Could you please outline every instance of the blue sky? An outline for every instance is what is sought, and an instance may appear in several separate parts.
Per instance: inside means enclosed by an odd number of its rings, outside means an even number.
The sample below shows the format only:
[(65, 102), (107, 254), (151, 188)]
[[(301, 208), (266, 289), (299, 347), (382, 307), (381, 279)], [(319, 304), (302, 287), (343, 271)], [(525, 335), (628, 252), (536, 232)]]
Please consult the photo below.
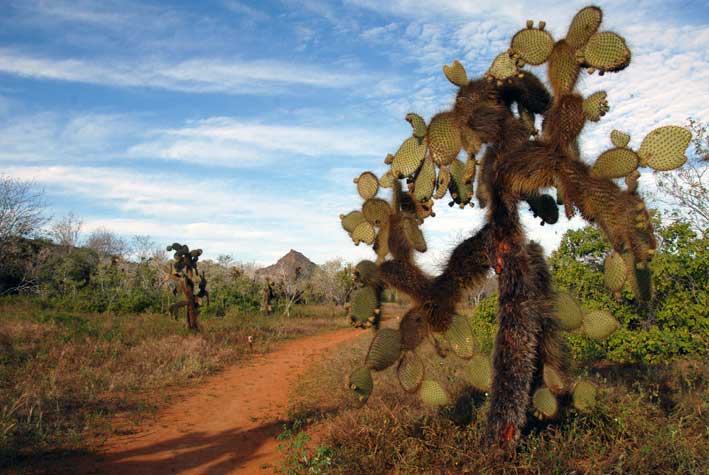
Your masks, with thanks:
[[(555, 38), (562, 38), (573, 14), (587, 2), (524, 1), (520, 2), (441, 0), (244, 1), (230, 0), (176, 2), (3, 0), (0, 21), (0, 172), (35, 181), (45, 189), (52, 213), (56, 218), (72, 211), (83, 219), (85, 233), (102, 226), (126, 236), (148, 234), (161, 244), (179, 240), (204, 249), (208, 258), (227, 252), (238, 260), (269, 264), (293, 247), (320, 264), (336, 256), (351, 260), (372, 256), (370, 248), (353, 246), (339, 224), (338, 215), (362, 204), (351, 180), (363, 170), (385, 171), (384, 156), (394, 152), (411, 131), (404, 114), (412, 111), (427, 117), (450, 106), (455, 90), (441, 72), (442, 65), (459, 58), (472, 78), (485, 72), (494, 57), (508, 47), (510, 37), (530, 18), (545, 21)], [(614, 127), (631, 133), (631, 146), (638, 146), (645, 134), (659, 125), (684, 124), (689, 116), (709, 121), (709, 4), (705, 1), (621, 1), (597, 2), (606, 12), (602, 29), (623, 33), (633, 53), (632, 65), (622, 73), (583, 77), (582, 93), (607, 90), (612, 111), (600, 122), (584, 129), (582, 148), (589, 163), (610, 144), (608, 135)], [(458, 239), (480, 226), (484, 212), (478, 209), (449, 209), (442, 200), (436, 207), (438, 215), (423, 226), (431, 251), (421, 258), (428, 268), (435, 266)], [(579, 219), (541, 228), (530, 215), (524, 217), (531, 237), (542, 241), (549, 253), (566, 229), (582, 225)], [(654, 181), (648, 174), (640, 182), (652, 194)], [(543, 67), (532, 69), (544, 78)]]

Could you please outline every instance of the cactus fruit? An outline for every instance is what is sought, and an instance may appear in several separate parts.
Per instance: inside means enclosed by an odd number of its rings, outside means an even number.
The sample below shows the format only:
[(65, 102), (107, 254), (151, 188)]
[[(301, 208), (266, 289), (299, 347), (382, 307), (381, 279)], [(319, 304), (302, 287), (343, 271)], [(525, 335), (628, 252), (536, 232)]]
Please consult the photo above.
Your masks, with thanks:
[(373, 381), (370, 369), (365, 367), (358, 367), (349, 375), (348, 382), (348, 387), (355, 395), (357, 404), (361, 406), (366, 403), (372, 392), (373, 388)]
[(425, 156), (426, 150), (426, 145), (421, 143), (416, 137), (411, 137), (404, 141), (396, 153), (391, 164), (392, 172), (395, 177), (407, 177), (413, 175), (420, 166)]
[(399, 358), (401, 354), (401, 332), (396, 329), (384, 328), (377, 331), (370, 345), (365, 361), (365, 366), (373, 370), (378, 371), (384, 370), (395, 363)]
[(430, 200), (434, 192), (436, 181), (436, 170), (433, 161), (430, 157), (426, 157), (416, 177), (414, 184), (414, 195), (416, 200), (425, 202)]
[(691, 140), (691, 134), (686, 128), (675, 126), (665, 126), (653, 130), (644, 138), (638, 151), (641, 166), (648, 166), (658, 171), (663, 171), (672, 170), (681, 166), (686, 162), (687, 158), (684, 153)]
[(437, 382), (432, 380), (423, 380), (419, 389), (419, 396), (423, 403), (432, 406), (444, 406), (449, 404), (450, 402), (448, 395), (444, 388)]
[(366, 221), (375, 226), (380, 227), (388, 223), (391, 209), (387, 201), (377, 198), (370, 198), (363, 204), (362, 213)]
[(365, 219), (361, 211), (354, 210), (356, 211), (352, 211), (346, 215), (342, 214), (340, 216), (342, 227), (350, 234), (354, 233), (353, 232), (359, 224), (365, 221)]
[(534, 392), (532, 399), (532, 403), (535, 411), (535, 415), (540, 419), (547, 419), (555, 417), (558, 411), (558, 403), (556, 398), (549, 388), (543, 387)]
[(613, 148), (602, 153), (595, 162), (591, 170), (593, 176), (609, 178), (621, 178), (628, 175), (637, 168), (639, 161), (637, 154), (631, 150), (626, 148)]
[(584, 47), (592, 35), (596, 33), (602, 21), (602, 12), (600, 8), (593, 6), (589, 6), (581, 10), (574, 16), (566, 36), (565, 41), (574, 48), (578, 49)]
[(423, 362), (413, 351), (405, 351), (397, 367), (397, 376), (401, 386), (406, 392), (413, 393), (417, 391), (421, 385), (425, 375), (425, 370)]
[(604, 262), (604, 283), (610, 290), (616, 292), (621, 290), (626, 280), (628, 271), (622, 256), (613, 250), (606, 258)]
[(533, 213), (534, 217), (542, 217), (542, 226), (544, 223), (551, 224), (555, 224), (558, 220), (559, 214), (556, 200), (548, 194), (544, 194), (540, 196), (529, 198), (528, 203)]
[(449, 184), (451, 179), (450, 170), (446, 167), (441, 167), (439, 170), (437, 179), (436, 188), (436, 192), (432, 197), (435, 199), (439, 199), (443, 198), (448, 191)]
[(417, 114), (413, 113), (406, 114), (406, 119), (411, 125), (413, 129), (413, 136), (418, 139), (420, 144), (421, 144), (427, 133), (427, 127), (425, 121), (422, 117)]
[(391, 188), (395, 179), (395, 178), (391, 170), (389, 170), (383, 174), (379, 179), (379, 185), (384, 188)]
[(459, 86), (464, 86), (468, 84), (467, 74), (463, 66), (458, 60), (454, 60), (450, 66), (446, 65), (443, 66), (443, 70), (444, 74), (449, 81), (453, 84)]
[(577, 62), (586, 66), (597, 69), (602, 72), (610, 71), (613, 72), (622, 70), (630, 63), (630, 52), (623, 38), (615, 33), (611, 32), (599, 32), (592, 35), (584, 47), (577, 51)]
[(449, 326), (444, 335), (450, 347), (458, 357), (465, 359), (469, 359), (473, 357), (476, 347), (473, 334), (467, 319), (455, 313), (452, 318)]
[(426, 138), (431, 156), (436, 164), (441, 165), (447, 165), (451, 163), (459, 153), (462, 147), (461, 135), (460, 130), (454, 120), (453, 112), (443, 112), (435, 115), (431, 120), (428, 129)]
[(354, 181), (357, 185), (357, 189), (360, 195), (363, 199), (367, 200), (374, 197), (377, 193), (379, 186), (379, 181), (374, 173), (370, 172), (363, 172), (359, 177), (354, 179)]
[(360, 242), (364, 242), (368, 245), (373, 244), (375, 237), (375, 230), (372, 224), (366, 221), (363, 221), (357, 225), (351, 235), (353, 242), (354, 240), (355, 245), (359, 245)]
[(587, 99), (583, 101), (583, 112), (587, 119), (593, 122), (598, 122), (602, 116), (603, 116), (610, 110), (606, 99), (608, 94), (604, 91), (598, 91), (598, 92), (591, 94)]
[(553, 394), (558, 395), (564, 393), (566, 389), (566, 385), (564, 379), (560, 373), (553, 367), (548, 365), (544, 365), (543, 372), (543, 379), (544, 383), (549, 389)]
[(583, 322), (581, 328), (584, 334), (595, 340), (601, 340), (606, 338), (619, 328), (620, 326), (617, 320), (608, 312), (604, 310), (594, 310), (584, 313), (583, 318)]
[(509, 53), (505, 52), (500, 54), (494, 59), (492, 64), (486, 73), (486, 78), (490, 81), (496, 81), (498, 85), (502, 85), (504, 81), (508, 80), (514, 77), (518, 77), (521, 73), (519, 71), (519, 63), (515, 58), (511, 57)]
[(596, 403), (596, 398), (597, 390), (595, 386), (589, 382), (585, 381), (579, 381), (575, 386), (572, 393), (573, 406), (578, 410), (584, 412), (590, 410)]
[(551, 53), (554, 45), (554, 41), (551, 35), (542, 29), (527, 28), (520, 31), (513, 36), (511, 43), (511, 49), (514, 54), (525, 62), (531, 65), (539, 65), (545, 62)]
[(367, 322), (370, 322), (378, 317), (379, 299), (377, 290), (371, 286), (365, 286), (353, 292), (350, 311), (350, 318), (354, 325), (359, 326), (367, 326)]
[(610, 135), (611, 141), (614, 146), (618, 148), (626, 148), (630, 140), (630, 135), (624, 133), (620, 131), (614, 129)]
[(558, 292), (555, 301), (555, 314), (562, 329), (569, 331), (575, 330), (581, 327), (583, 320), (583, 313), (580, 306), (570, 294), (565, 292)]
[(481, 391), (490, 391), (492, 383), (492, 366), (489, 357), (481, 355), (475, 355), (470, 361), (467, 366), (467, 373), (466, 371), (467, 380), (473, 387)]

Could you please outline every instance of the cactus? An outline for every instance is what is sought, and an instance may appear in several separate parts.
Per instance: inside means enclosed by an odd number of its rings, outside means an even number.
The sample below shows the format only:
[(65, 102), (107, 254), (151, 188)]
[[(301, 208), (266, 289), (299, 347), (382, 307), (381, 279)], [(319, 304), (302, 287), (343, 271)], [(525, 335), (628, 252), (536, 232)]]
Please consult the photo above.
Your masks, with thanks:
[(365, 367), (361, 367), (353, 370), (348, 379), (347, 386), (354, 394), (356, 398), (356, 404), (361, 405), (365, 404), (372, 392), (373, 388), (373, 381), (371, 371)]
[[(184, 300), (170, 306), (169, 311), (177, 320), (180, 308), (186, 308), (188, 329), (195, 331), (199, 330), (199, 309), (205, 299), (209, 305), (209, 293), (206, 288), (208, 283), (204, 273), (198, 273), (198, 261), (203, 252), (201, 249), (190, 250), (188, 246), (176, 242), (166, 247), (167, 252), (174, 251), (173, 262), (165, 276), (165, 281), (174, 282), (184, 295)], [(197, 289), (195, 293), (195, 277), (199, 279), (197, 283)]]
[[(577, 212), (585, 219), (599, 226), (614, 251), (606, 258), (604, 279), (610, 290), (617, 293), (627, 285), (638, 300), (652, 300), (652, 283), (648, 263), (656, 247), (650, 216), (637, 190), (640, 166), (665, 171), (682, 165), (690, 137), (685, 129), (671, 126), (655, 129), (646, 136), (637, 152), (628, 147), (630, 136), (614, 129), (610, 136), (614, 147), (602, 154), (591, 168), (582, 158), (579, 138), (587, 122), (600, 121), (609, 109), (606, 91), (597, 92), (584, 99), (575, 89), (582, 70), (617, 73), (629, 65), (631, 54), (623, 38), (616, 33), (600, 31), (603, 13), (593, 5), (577, 12), (564, 39), (554, 40), (541, 21), (536, 29), (531, 21), (511, 39), (510, 49), (497, 56), (483, 77), (470, 79), (459, 60), (442, 67), (446, 78), (458, 88), (452, 107), (433, 116), (427, 126), (424, 118), (412, 113), (406, 116), (414, 131), (385, 162), (390, 168), (378, 182), (392, 191), (387, 209), (368, 187), (363, 212), (342, 216), (342, 225), (356, 242), (374, 243), (378, 261), (361, 265), (363, 287), (354, 292), (350, 318), (356, 326), (367, 327), (378, 323), (380, 290), (386, 286), (407, 294), (412, 303), (396, 329), (376, 332), (364, 364), (377, 371), (397, 363), (397, 376), (404, 390), (417, 393), (426, 404), (446, 405), (450, 398), (440, 383), (425, 379), (425, 363), (418, 349), (429, 341), (439, 355), (470, 358), (465, 377), (476, 389), (490, 393), (486, 441), (511, 446), (521, 436), (531, 407), (538, 416), (552, 418), (570, 397), (569, 352), (562, 332), (573, 331), (595, 339), (607, 338), (620, 325), (606, 310), (583, 311), (569, 294), (554, 291), (542, 248), (525, 237), (518, 204), (525, 200), (544, 225), (557, 223), (560, 203), (569, 219)], [(438, 275), (425, 274), (414, 260), (414, 251), (425, 252), (428, 247), (420, 226), (433, 214), (433, 200), (443, 199), (446, 191), (462, 209), (474, 198), (485, 211), (485, 224), (457, 245)], [(466, 290), (481, 285), (492, 268), (498, 275), (498, 330), (491, 359), (478, 353), (468, 321), (455, 311)], [(578, 411), (593, 407), (596, 388), (582, 380), (573, 387), (571, 398)], [(523, 67), (546, 63), (552, 94), (537, 76)], [(556, 200), (543, 192), (556, 186)], [(625, 177), (626, 190), (612, 180)], [(536, 131), (535, 117), (542, 117), (541, 131)], [(468, 155), (465, 163), (457, 158), (462, 149)], [(485, 146), (483, 157), (476, 155)], [(406, 177), (407, 191), (401, 188)]]

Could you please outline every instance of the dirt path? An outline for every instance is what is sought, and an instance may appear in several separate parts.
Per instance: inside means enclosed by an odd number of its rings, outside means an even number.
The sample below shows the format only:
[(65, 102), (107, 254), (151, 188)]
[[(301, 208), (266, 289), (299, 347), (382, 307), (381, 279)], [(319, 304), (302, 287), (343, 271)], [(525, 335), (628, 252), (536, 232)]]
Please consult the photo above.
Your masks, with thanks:
[(274, 437), (279, 433), (285, 420), (289, 393), (297, 378), (319, 353), (358, 336), (362, 332), (346, 329), (324, 334), (301, 338), (284, 344), (274, 352), (256, 357), (242, 366), (231, 368), (212, 378), (159, 415), (154, 422), (138, 429), (138, 433), (109, 439), (98, 460), (75, 467), (81, 474), (196, 474), (215, 475), (238, 474), (264, 474), (273, 472), (270, 464), (278, 461), (277, 444)]

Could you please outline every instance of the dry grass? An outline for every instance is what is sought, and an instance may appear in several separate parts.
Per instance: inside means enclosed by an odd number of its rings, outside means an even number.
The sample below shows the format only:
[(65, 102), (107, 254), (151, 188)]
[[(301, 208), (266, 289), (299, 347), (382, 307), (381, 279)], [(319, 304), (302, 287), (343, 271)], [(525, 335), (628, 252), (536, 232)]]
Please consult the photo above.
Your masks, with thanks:
[(227, 316), (222, 319), (202, 319), (202, 331), (196, 334), (188, 332), (184, 321), (176, 321), (165, 315), (116, 316), (101, 314), (68, 314), (40, 311), (31, 302), (0, 302), (0, 450), (0, 468), (37, 461), (69, 452), (86, 450), (116, 430), (114, 418), (118, 417), (128, 425), (142, 418), (168, 401), (175, 388), (182, 387), (250, 355), (247, 336), (254, 336), (254, 353), (269, 352), (277, 341), (347, 326), (339, 311), (324, 307), (300, 308), (288, 319), (278, 316)]
[[(556, 421), (531, 427), (513, 454), (490, 453), (482, 442), (487, 406), (485, 395), (466, 388), (460, 382), (460, 364), (450, 355), (445, 362), (430, 353), (433, 378), (443, 382), (460, 396), (457, 406), (438, 411), (422, 406), (417, 397), (403, 393), (391, 368), (375, 375), (375, 392), (365, 407), (356, 409), (343, 383), (350, 370), (361, 364), (371, 335), (367, 333), (346, 348), (341, 349), (310, 370), (300, 384), (297, 399), (292, 405), (293, 418), (305, 423), (320, 421), (313, 432), (321, 450), (326, 449), (330, 458), (327, 473), (348, 474), (569, 474), (705, 474), (709, 458), (709, 364), (705, 361), (675, 361), (663, 366), (638, 366), (598, 365), (587, 376), (600, 386), (599, 405), (591, 412), (583, 415), (569, 409)], [(290, 467), (291, 473), (313, 473), (305, 462), (298, 470)], [(473, 420), (465, 420), (465, 406), (473, 408)]]

